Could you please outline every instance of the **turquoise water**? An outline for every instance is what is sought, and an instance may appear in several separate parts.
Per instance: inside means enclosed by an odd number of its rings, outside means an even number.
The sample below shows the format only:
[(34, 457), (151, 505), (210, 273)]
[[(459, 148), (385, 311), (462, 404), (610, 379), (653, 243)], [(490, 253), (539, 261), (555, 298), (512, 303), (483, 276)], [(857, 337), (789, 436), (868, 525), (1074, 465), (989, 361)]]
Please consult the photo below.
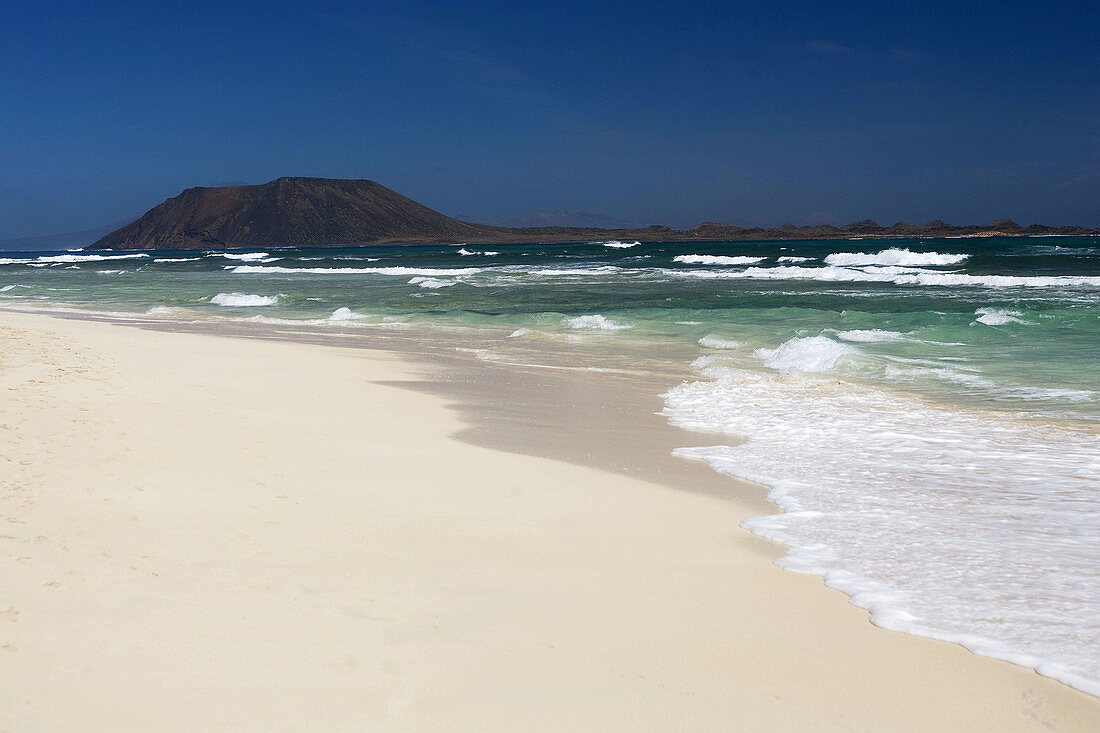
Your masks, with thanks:
[[(1093, 238), (1006, 238), (981, 239), (703, 244), (584, 245), (423, 246), (327, 250), (277, 250), (260, 257), (238, 252), (236, 260), (210, 253), (152, 252), (120, 259), (83, 259), (114, 256), (73, 253), (0, 257), (0, 303), (26, 305), (52, 303), (94, 310), (142, 313), (154, 307), (179, 309), (162, 315), (187, 318), (256, 318), (319, 320), (344, 307), (361, 316), (350, 320), (446, 324), (500, 329), (573, 330), (567, 318), (595, 314), (631, 326), (620, 334), (625, 339), (656, 338), (692, 343), (707, 336), (740, 342), (751, 363), (755, 348), (777, 346), (793, 338), (818, 335), (859, 349), (849, 376), (949, 400), (1079, 419), (1100, 419), (1100, 240)], [(761, 259), (745, 265), (707, 262), (707, 256)], [(838, 253), (870, 253), (868, 257), (837, 257)]]
[(880, 625), (961, 642), (977, 651), (1024, 664), (1097, 695), (1100, 691), (1100, 313), (1100, 238), (1053, 237), (731, 243), (597, 243), (564, 245), (420, 246), (355, 249), (241, 251), (227, 254), (181, 252), (8, 254), (0, 259), (0, 307), (85, 310), (138, 320), (252, 322), (333, 333), (430, 332), (437, 338), (460, 334), (473, 359), (586, 365), (585, 349), (621, 354), (622, 366), (648, 370), (670, 360), (693, 360), (693, 379), (668, 386), (666, 416), (675, 423), (711, 433), (679, 453), (767, 484), (784, 513), (748, 521), (746, 527), (789, 545), (786, 567), (820, 574), (867, 609)]

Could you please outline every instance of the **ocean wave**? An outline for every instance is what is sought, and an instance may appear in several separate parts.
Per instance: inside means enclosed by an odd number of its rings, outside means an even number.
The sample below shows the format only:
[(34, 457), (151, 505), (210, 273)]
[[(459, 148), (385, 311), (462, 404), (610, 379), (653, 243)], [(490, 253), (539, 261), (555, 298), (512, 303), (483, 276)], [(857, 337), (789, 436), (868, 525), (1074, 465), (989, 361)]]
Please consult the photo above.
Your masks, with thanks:
[(216, 305), (230, 307), (255, 307), (273, 305), (278, 302), (279, 296), (268, 296), (252, 294), (232, 293), (220, 293), (211, 298), (210, 302)]
[(777, 258), (777, 262), (801, 263), (815, 260), (816, 258), (812, 257), (794, 256), (781, 256)]
[(845, 341), (869, 343), (874, 342), (892, 342), (910, 340), (906, 335), (898, 332), (878, 329), (869, 329), (865, 330), (858, 329), (854, 330), (838, 331), (834, 332), (837, 337)]
[(460, 255), (465, 256), (496, 256), (501, 253), (494, 251), (476, 251), (466, 250), (465, 248), (461, 248), (456, 252)]
[(629, 248), (640, 245), (640, 241), (624, 242), (617, 240), (612, 240), (608, 241), (594, 242), (591, 244), (600, 244), (606, 247), (611, 248), (622, 249)]
[(674, 256), (673, 261), (688, 264), (723, 265), (738, 265), (755, 264), (765, 260), (767, 257), (745, 256), (727, 256), (690, 254)]
[(856, 348), (840, 343), (822, 335), (808, 337), (798, 337), (790, 339), (774, 349), (758, 348), (753, 352), (753, 356), (761, 360), (766, 366), (785, 373), (800, 372), (825, 372), (834, 370), (841, 362), (860, 352)]
[(92, 262), (148, 258), (150, 254), (142, 253), (134, 254), (110, 255), (76, 255), (72, 254), (58, 255), (46, 255), (30, 258), (0, 258), (0, 265), (17, 264), (23, 264), (35, 266), (43, 266), (57, 264)]
[(698, 344), (706, 348), (721, 349), (734, 349), (742, 346), (741, 342), (734, 340), (721, 338), (712, 334), (698, 339)]
[(152, 261), (155, 263), (171, 263), (188, 262), (197, 261), (204, 258), (198, 257), (192, 258), (157, 258)]
[(764, 483), (783, 513), (744, 520), (744, 527), (790, 547), (780, 566), (824, 576), (826, 583), (852, 596), (852, 603), (870, 610), (873, 622), (886, 628), (957, 642), (976, 652), (1028, 666), (1092, 694), (1100, 694), (1100, 629), (1091, 610), (1100, 607), (1100, 587), (1095, 582), (1095, 558), (1100, 556), (1100, 537), (1094, 530), (1100, 504), (1096, 432), (1026, 421), (1006, 414), (943, 406), (895, 392), (804, 373), (774, 374), (700, 365), (707, 379), (682, 384), (666, 394), (666, 414), (675, 425), (738, 436), (746, 442), (679, 449), (677, 455), (704, 460), (720, 471)]
[(258, 261), (270, 257), (270, 253), (264, 252), (240, 253), (219, 252), (206, 256), (215, 257), (222, 257), (226, 259), (245, 261)]
[(918, 268), (898, 267), (871, 267), (864, 269), (830, 266), (820, 267), (778, 266), (769, 268), (753, 267), (738, 271), (694, 270), (666, 270), (667, 275), (708, 279), (815, 280), (829, 282), (875, 282), (925, 286), (997, 288), (1100, 288), (1100, 276), (1033, 276), (977, 275), (923, 271)]
[(963, 254), (945, 254), (934, 252), (913, 252), (908, 249), (891, 248), (875, 253), (836, 253), (825, 256), (825, 264), (842, 266), (865, 265), (937, 266), (958, 264), (968, 259), (971, 255)]
[(991, 308), (978, 308), (974, 314), (978, 316), (973, 323), (980, 323), (993, 326), (1003, 325), (1014, 323), (1028, 325), (1032, 325), (1031, 322), (1019, 318), (1024, 314), (1018, 311), (989, 307)]
[(363, 315), (354, 311), (347, 307), (341, 307), (336, 309), (325, 319), (330, 322), (337, 322), (357, 320), (364, 317)]
[(422, 276), (418, 276), (410, 279), (407, 284), (416, 285), (422, 288), (429, 289), (438, 289), (452, 286), (458, 283), (454, 280), (442, 280), (432, 277)]
[(485, 268), (426, 268), (395, 266), (385, 267), (347, 268), (298, 268), (278, 266), (246, 265), (241, 265), (230, 268), (234, 274), (275, 274), (340, 275), (372, 274), (398, 276), (412, 276), (416, 275), (431, 276), (443, 276), (470, 275), (485, 271)]
[(589, 329), (613, 331), (631, 329), (632, 325), (611, 320), (600, 314), (573, 317), (566, 319), (566, 323), (570, 328), (577, 329)]

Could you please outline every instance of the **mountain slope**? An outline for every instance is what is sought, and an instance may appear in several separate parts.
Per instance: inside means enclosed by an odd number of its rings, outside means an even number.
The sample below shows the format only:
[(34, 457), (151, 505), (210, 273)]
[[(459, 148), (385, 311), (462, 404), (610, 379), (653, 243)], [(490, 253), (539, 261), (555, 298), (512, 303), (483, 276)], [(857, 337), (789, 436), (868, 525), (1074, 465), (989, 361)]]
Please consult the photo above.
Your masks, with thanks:
[(460, 241), (494, 236), (499, 230), (493, 227), (464, 223), (439, 213), (372, 181), (283, 177), (262, 185), (188, 189), (147, 212), (140, 219), (94, 242), (92, 249), (174, 249), (301, 246), (360, 244), (391, 240), (412, 241)]

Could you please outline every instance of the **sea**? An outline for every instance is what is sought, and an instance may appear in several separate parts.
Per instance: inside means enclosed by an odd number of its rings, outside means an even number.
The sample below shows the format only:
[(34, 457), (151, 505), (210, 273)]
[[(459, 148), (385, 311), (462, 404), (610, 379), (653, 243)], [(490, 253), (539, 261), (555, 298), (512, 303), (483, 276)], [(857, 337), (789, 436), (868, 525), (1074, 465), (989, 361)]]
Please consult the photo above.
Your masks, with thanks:
[(765, 485), (778, 510), (743, 522), (748, 530), (786, 545), (782, 567), (823, 576), (882, 627), (960, 643), (975, 652), (1024, 665), (1094, 695), (1100, 695), (1100, 237), (984, 237), (980, 238), (681, 243), (595, 242), (578, 244), (442, 245), (207, 251), (0, 253), (0, 307), (151, 324), (226, 325), (365, 338), (407, 333), (454, 347), (470, 359), (543, 368), (683, 375), (664, 386), (662, 419), (692, 431), (677, 455)]

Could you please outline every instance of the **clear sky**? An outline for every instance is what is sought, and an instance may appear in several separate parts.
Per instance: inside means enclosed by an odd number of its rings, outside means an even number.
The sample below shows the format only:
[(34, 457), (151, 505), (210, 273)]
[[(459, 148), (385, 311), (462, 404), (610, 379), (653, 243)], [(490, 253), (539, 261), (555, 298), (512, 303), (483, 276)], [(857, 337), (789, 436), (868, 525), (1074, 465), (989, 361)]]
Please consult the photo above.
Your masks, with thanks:
[(920, 2), (380, 2), (9, 2), (0, 9), (0, 239), (88, 229), (133, 217), (188, 186), (260, 183), (285, 174), (374, 179), (445, 213), (478, 221), (509, 222), (543, 211), (589, 212), (622, 223), (691, 226), (705, 220), (765, 225), (856, 220), (980, 223), (1007, 216), (1021, 222), (1100, 224), (1100, 2)]

